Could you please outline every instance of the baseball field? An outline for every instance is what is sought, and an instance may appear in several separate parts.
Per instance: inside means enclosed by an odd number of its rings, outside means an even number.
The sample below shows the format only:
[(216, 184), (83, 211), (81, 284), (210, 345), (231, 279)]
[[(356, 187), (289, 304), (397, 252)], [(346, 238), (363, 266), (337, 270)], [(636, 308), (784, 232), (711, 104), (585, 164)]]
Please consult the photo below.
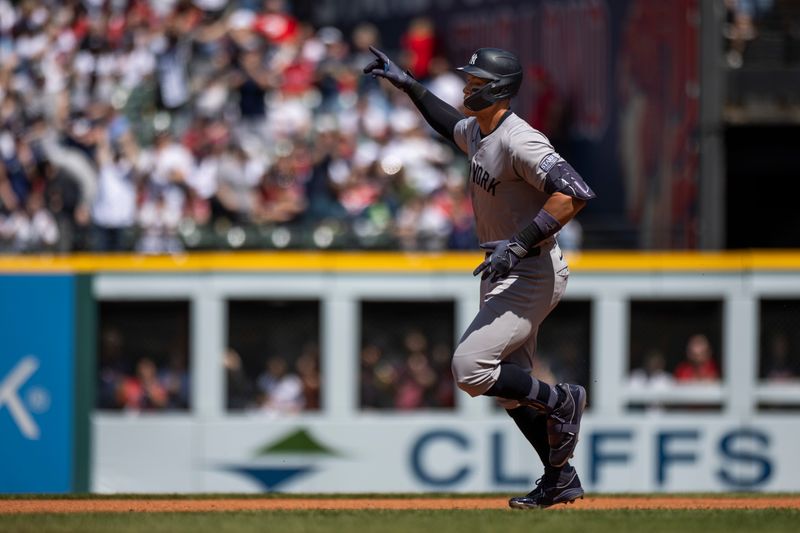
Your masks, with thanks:
[(218, 531), (333, 532), (354, 531), (383, 532), (433, 531), (437, 533), (453, 533), (498, 531), (506, 533), (539, 531), (558, 532), (621, 532), (630, 531), (704, 533), (744, 531), (796, 532), (800, 518), (800, 495), (731, 494), (621, 495), (590, 495), (572, 505), (559, 505), (545, 510), (523, 511), (510, 510), (506, 505), (507, 495), (417, 495), (332, 495), (310, 496), (267, 495), (127, 496), (3, 496), (0, 500), (0, 531), (45, 531), (52, 532), (73, 531), (156, 532), (190, 531), (194, 533)]

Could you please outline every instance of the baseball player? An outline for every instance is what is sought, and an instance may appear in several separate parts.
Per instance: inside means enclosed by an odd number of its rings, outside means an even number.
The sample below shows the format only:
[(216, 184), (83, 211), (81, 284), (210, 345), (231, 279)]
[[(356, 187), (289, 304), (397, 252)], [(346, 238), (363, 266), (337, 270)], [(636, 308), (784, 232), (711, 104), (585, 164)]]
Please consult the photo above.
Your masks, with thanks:
[(569, 271), (555, 237), (560, 228), (574, 217), (595, 194), (571, 165), (560, 157), (546, 137), (511, 111), (510, 102), (522, 83), (522, 68), (514, 53), (494, 48), (481, 48), (472, 55), (467, 65), (458, 69), (466, 75), (463, 99), (466, 117), (438, 98), (376, 48), (370, 48), (377, 58), (364, 68), (364, 73), (383, 78), (407, 93), (428, 123), (441, 135), (457, 145), (469, 158), (469, 186), (480, 245), (486, 252), (485, 259), (472, 273), (481, 276), (481, 309), (460, 340), (452, 359), (452, 371), (459, 387), (472, 396), (495, 396), (533, 447), (544, 465), (544, 474), (527, 496), (510, 498), (509, 505), (517, 509), (542, 508), (583, 497), (584, 492), (574, 467), (569, 462), (578, 440), (581, 417), (585, 407), (587, 393), (581, 385), (560, 383), (553, 386), (530, 376), (539, 326), (560, 300), (566, 288)]

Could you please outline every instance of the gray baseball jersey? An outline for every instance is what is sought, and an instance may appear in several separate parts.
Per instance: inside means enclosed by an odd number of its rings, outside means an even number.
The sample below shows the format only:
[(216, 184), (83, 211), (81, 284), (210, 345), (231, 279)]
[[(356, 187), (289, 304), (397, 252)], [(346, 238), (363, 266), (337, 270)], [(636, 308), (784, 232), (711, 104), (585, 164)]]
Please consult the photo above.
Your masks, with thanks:
[(545, 176), (556, 163), (562, 160), (546, 137), (515, 114), (510, 112), (490, 135), (482, 137), (477, 120), (472, 117), (459, 121), (454, 128), (454, 141), (468, 156), (470, 161), (469, 182), (478, 238), (481, 243), (496, 240), (507, 239), (531, 223), (549, 196), (544, 190)]
[[(515, 363), (527, 371), (531, 371), (539, 326), (564, 295), (569, 274), (569, 269), (554, 238), (549, 238), (539, 245), (541, 253), (524, 258), (505, 278), (493, 283), (488, 280), (481, 281), (481, 309), (461, 339), (453, 357), (453, 371), (462, 388), (474, 396), (482, 394), (496, 381), (502, 362)], [(490, 135), (482, 137), (476, 119), (471, 117), (457, 123), (454, 130), (454, 140), (470, 159), (469, 182), (478, 238), (481, 243), (509, 238), (531, 222), (550, 196), (544, 190), (545, 175), (561, 158), (544, 135), (510, 112)], [(517, 405), (516, 401), (499, 399), (504, 407), (511, 408)]]

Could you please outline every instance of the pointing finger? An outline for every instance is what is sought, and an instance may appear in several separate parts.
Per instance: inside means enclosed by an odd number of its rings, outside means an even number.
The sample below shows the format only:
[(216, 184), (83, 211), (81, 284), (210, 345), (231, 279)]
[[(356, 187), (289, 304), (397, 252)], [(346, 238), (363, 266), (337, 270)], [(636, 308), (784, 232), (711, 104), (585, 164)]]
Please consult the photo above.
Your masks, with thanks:
[(497, 240), (499, 241), (492, 241), (484, 243), (479, 245), (480, 248), (486, 250), (493, 250), (503, 241)]
[(477, 266), (473, 272), (473, 276), (476, 276), (487, 268), (490, 264), (488, 260), (485, 261), (484, 261), (479, 265)]
[(388, 62), (388, 56), (384, 53), (373, 46), (371, 44), (368, 49), (382, 61), (384, 62)]

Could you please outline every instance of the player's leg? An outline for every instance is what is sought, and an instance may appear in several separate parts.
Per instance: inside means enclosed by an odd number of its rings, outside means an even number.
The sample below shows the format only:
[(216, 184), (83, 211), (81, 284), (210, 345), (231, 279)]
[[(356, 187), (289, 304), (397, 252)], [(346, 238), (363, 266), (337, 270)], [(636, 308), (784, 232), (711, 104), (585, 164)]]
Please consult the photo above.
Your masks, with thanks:
[(505, 364), (500, 367), (496, 382), (483, 394), (518, 400), (521, 404), (530, 406), (547, 415), (547, 424), (550, 449), (549, 464), (556, 467), (563, 466), (572, 457), (577, 444), (581, 418), (586, 404), (586, 392), (584, 387), (575, 384), (559, 383), (554, 387), (529, 375), (517, 365)]
[(524, 345), (528, 342), (535, 343), (535, 328), (543, 317), (536, 317), (532, 320), (509, 309), (498, 312), (495, 305), (484, 305), (463, 336), (454, 353), (452, 364), (453, 374), (458, 387), (473, 396), (485, 395), (515, 400), (549, 415), (550, 457), (549, 464), (556, 467), (566, 465), (576, 446), (580, 420), (585, 402), (585, 391), (578, 385), (559, 384), (555, 387), (530, 375), (530, 361), (518, 362), (514, 356), (526, 351)]
[[(524, 316), (509, 307), (503, 308), (503, 300), (496, 300), (490, 304), (484, 305), (460, 340), (453, 357), (452, 370), (458, 387), (473, 396), (485, 395), (515, 400), (548, 414), (555, 413), (558, 417), (559, 427), (552, 426), (551, 433), (557, 436), (566, 431), (573, 431), (573, 418), (566, 418), (570, 405), (573, 410), (585, 403), (585, 391), (582, 399), (572, 396), (583, 391), (581, 387), (563, 384), (554, 386), (539, 380), (530, 375), (533, 352), (528, 353), (525, 344), (535, 345), (535, 337), (538, 326), (551, 309), (550, 307), (528, 309)], [(551, 462), (555, 467), (564, 465), (571, 454), (569, 446), (565, 447), (556, 439), (551, 439), (551, 445), (557, 452), (555, 460), (551, 452)], [(524, 351), (527, 356), (527, 360), (521, 360), (518, 356)], [(575, 441), (568, 440), (568, 445)]]
[[(496, 399), (499, 405), (505, 409), (516, 425), (533, 447), (542, 462), (545, 472), (557, 475), (561, 467), (553, 467), (549, 461), (550, 448), (546, 420), (546, 415), (539, 410), (527, 405), (521, 405), (519, 401), (500, 397)], [(510, 365), (515, 365), (527, 373), (532, 375), (533, 360), (536, 348), (538, 332), (534, 331), (525, 343), (516, 350), (508, 355), (501, 363), (501, 368)]]
[[(484, 306), (460, 341), (453, 358), (453, 372), (459, 387), (472, 395), (494, 395), (504, 399), (504, 404), (527, 404), (510, 414), (519, 428), (537, 451), (545, 467), (545, 474), (539, 481), (536, 488), (526, 496), (513, 498), (509, 502), (510, 507), (523, 509), (545, 507), (558, 503), (569, 503), (582, 496), (583, 492), (577, 474), (572, 466), (567, 463), (569, 456), (555, 465), (552, 460), (551, 437), (553, 432), (548, 430), (553, 414), (569, 402), (561, 398), (567, 393), (529, 375), (537, 333), (531, 329), (531, 321), (510, 311), (498, 315), (490, 306)], [(542, 395), (542, 390), (548, 390), (549, 396)], [(558, 440), (556, 446), (562, 443)]]
[[(517, 401), (501, 397), (497, 399), (499, 405), (503, 407), (532, 446), (541, 460), (546, 473), (557, 475), (560, 468), (554, 467), (550, 464), (549, 457), (550, 449), (546, 421), (546, 415), (541, 411), (527, 405), (522, 405)], [(528, 339), (516, 350), (508, 355), (501, 363), (501, 374), (504, 366), (514, 365), (533, 376), (532, 370), (537, 343), (538, 330), (532, 332)]]
[(542, 409), (553, 410), (557, 404), (558, 393), (555, 388), (530, 376), (530, 366), (523, 367), (517, 364), (501, 364), (509, 354), (514, 352), (529, 340), (534, 330), (531, 320), (510, 310), (497, 311), (495, 306), (484, 305), (462, 337), (454, 353), (452, 364), (452, 369), (457, 385), (472, 396), (486, 395), (516, 400)]
[(549, 455), (550, 449), (547, 436), (546, 415), (528, 406), (518, 405), (516, 408), (506, 409), (507, 414), (511, 417), (520, 431), (525, 437), (534, 449), (539, 457), (544, 467), (545, 474), (553, 471), (558, 472), (561, 468), (552, 467), (549, 463)]
[(525, 509), (544, 508), (559, 503), (570, 503), (584, 495), (580, 480), (574, 467), (568, 463), (560, 467), (554, 467), (549, 464), (549, 458), (550, 448), (548, 440), (547, 421), (548, 417), (528, 406), (519, 406), (507, 411), (520, 430), (536, 451), (545, 467), (543, 476), (538, 480), (535, 488), (525, 496), (514, 497), (509, 500), (509, 506), (516, 509)]
[[(548, 414), (547, 424), (550, 448), (550, 464), (556, 466), (565, 465), (573, 455), (578, 439), (582, 415), (586, 405), (586, 390), (580, 385), (574, 384), (560, 383), (556, 386), (559, 396), (558, 403)], [(553, 298), (547, 314), (559, 303), (566, 289), (569, 270), (557, 241), (549, 251), (549, 264), (554, 274)]]
[[(509, 506), (516, 509), (544, 508), (557, 503), (569, 503), (584, 495), (576, 470), (568, 463), (556, 468), (550, 462), (551, 447), (549, 443), (548, 416), (529, 406), (524, 406), (515, 401), (499, 399), (499, 403), (503, 406), (518, 428), (536, 451), (544, 467), (544, 472), (537, 482), (536, 487), (524, 496), (514, 497), (509, 500)], [(515, 364), (526, 370), (530, 370), (533, 364), (538, 334), (538, 330), (517, 350), (508, 355), (501, 365)]]
[(454, 353), (452, 367), (457, 386), (472, 396), (485, 395), (511, 399), (533, 407), (548, 415), (548, 429), (551, 450), (549, 463), (556, 467), (565, 465), (573, 453), (577, 440), (580, 422), (586, 400), (585, 390), (579, 385), (559, 384), (555, 387), (530, 376), (533, 351), (529, 354), (531, 358), (526, 364), (501, 364), (533, 337), (533, 344), (540, 324), (560, 300), (565, 290), (568, 276), (568, 268), (557, 245), (553, 245), (546, 256), (549, 260), (521, 262), (517, 274), (495, 283), (484, 280), (481, 286), (482, 304), (480, 311), (464, 334)]

